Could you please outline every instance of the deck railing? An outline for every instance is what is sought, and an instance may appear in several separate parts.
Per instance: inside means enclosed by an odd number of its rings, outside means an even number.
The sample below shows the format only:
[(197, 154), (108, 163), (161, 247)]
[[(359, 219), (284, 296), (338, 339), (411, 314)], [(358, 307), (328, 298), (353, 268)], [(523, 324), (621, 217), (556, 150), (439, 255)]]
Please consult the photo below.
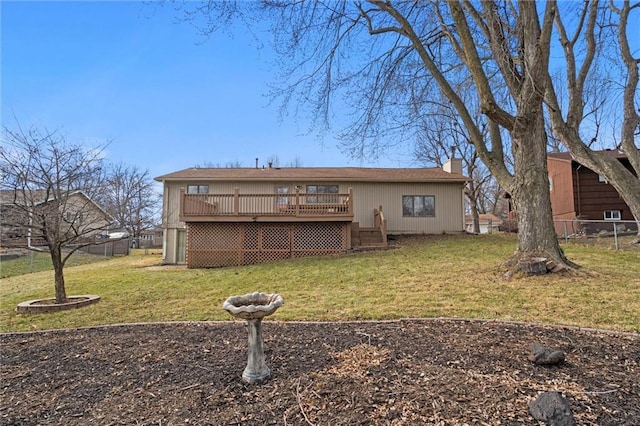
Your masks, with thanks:
[(347, 193), (302, 193), (298, 191), (292, 194), (241, 194), (236, 187), (234, 194), (188, 194), (181, 188), (181, 205), (180, 212), (182, 217), (227, 216), (291, 216), (295, 217), (314, 216), (353, 216), (352, 189)]
[(380, 230), (382, 238), (382, 242), (385, 246), (387, 243), (387, 222), (383, 210), (382, 205), (380, 205), (379, 208), (374, 210), (374, 227)]

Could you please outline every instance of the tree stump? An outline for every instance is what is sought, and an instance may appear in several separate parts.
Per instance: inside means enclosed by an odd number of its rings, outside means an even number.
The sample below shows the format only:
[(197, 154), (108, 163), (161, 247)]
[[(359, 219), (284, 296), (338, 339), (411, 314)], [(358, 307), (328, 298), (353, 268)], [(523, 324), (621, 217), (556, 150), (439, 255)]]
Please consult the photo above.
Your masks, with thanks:
[(528, 258), (522, 259), (518, 261), (518, 268), (524, 272), (529, 274), (538, 275), (545, 274), (548, 272), (547, 263), (548, 259), (540, 257), (534, 257), (532, 258)]

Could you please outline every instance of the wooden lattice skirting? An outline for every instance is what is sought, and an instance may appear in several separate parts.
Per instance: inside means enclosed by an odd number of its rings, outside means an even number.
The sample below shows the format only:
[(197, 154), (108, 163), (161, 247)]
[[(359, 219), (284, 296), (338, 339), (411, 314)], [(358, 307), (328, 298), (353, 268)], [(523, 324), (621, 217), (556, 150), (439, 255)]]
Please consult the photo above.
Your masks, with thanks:
[(187, 223), (187, 244), (186, 259), (188, 268), (200, 268), (255, 264), (291, 258), (343, 253), (350, 248), (350, 222), (334, 222), (274, 223), (193, 223)]

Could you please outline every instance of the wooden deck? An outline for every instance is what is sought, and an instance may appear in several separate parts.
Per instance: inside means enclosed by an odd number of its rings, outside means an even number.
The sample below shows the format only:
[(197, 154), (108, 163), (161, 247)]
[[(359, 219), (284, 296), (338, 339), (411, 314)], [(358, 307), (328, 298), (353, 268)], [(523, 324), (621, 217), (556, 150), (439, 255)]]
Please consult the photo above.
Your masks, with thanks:
[(236, 189), (233, 194), (191, 194), (181, 193), (180, 219), (186, 223), (186, 264), (191, 268), (255, 264), (283, 259), (344, 253), (353, 248), (352, 239), (359, 245), (365, 244), (369, 247), (386, 246), (386, 221), (381, 207), (374, 209), (374, 228), (359, 229), (359, 224), (354, 222), (353, 191), (343, 194), (296, 193), (292, 194), (242, 194)]
[(351, 191), (341, 194), (336, 193), (330, 194), (307, 193), (283, 194), (242, 194), (237, 190), (232, 194), (188, 194), (181, 191), (180, 220), (186, 222), (325, 222), (334, 221), (339, 222), (352, 221), (354, 216)]

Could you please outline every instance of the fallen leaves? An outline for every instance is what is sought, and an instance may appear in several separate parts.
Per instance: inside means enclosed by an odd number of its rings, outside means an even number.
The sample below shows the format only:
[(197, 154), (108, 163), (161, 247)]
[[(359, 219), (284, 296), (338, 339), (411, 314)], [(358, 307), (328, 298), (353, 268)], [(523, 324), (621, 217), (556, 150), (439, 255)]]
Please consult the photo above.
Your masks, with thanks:
[[(569, 399), (576, 421), (582, 425), (606, 425), (633, 424), (640, 415), (640, 385), (637, 380), (640, 363), (640, 336), (631, 334), (602, 333), (577, 329), (491, 322), (441, 320), (380, 322), (308, 323), (267, 323), (264, 330), (264, 352), (273, 377), (262, 386), (245, 385), (239, 378), (246, 363), (246, 329), (239, 323), (153, 324), (16, 335), (0, 335), (0, 424), (159, 424), (326, 425), (465, 425), (538, 425), (528, 412), (526, 404), (544, 391), (559, 390)], [(566, 362), (559, 366), (536, 366), (528, 360), (531, 343), (540, 342), (566, 351)]]

